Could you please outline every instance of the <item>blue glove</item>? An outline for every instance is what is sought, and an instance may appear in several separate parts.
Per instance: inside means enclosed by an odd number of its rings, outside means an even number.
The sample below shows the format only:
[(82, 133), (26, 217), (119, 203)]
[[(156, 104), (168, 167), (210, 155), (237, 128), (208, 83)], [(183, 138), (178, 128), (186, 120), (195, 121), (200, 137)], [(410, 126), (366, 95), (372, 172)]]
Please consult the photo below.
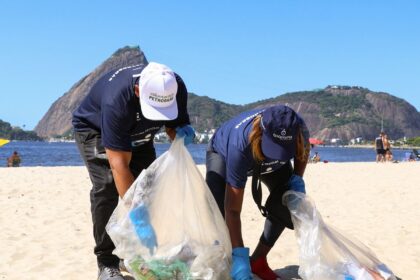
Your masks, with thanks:
[(194, 128), (190, 125), (184, 125), (186, 126), (178, 127), (176, 129), (176, 137), (182, 138), (183, 136), (184, 138), (184, 144), (187, 145), (191, 144), (193, 141), (195, 137), (195, 132)]
[(307, 194), (306, 193), (305, 188), (305, 184), (303, 179), (301, 176), (294, 174), (290, 177), (288, 184), (289, 186), (289, 190), (290, 190)]
[(148, 248), (152, 255), (154, 250), (157, 246), (157, 243), (155, 233), (153, 228), (150, 223), (150, 219), (149, 214), (147, 208), (143, 205), (142, 205), (132, 210), (129, 214), (130, 219), (141, 242), (144, 246)]
[(249, 255), (249, 248), (243, 247), (237, 247), (232, 250), (232, 259), (233, 263), (232, 264), (231, 272), (230, 274), (233, 280), (252, 280), (253, 278), (251, 271)]

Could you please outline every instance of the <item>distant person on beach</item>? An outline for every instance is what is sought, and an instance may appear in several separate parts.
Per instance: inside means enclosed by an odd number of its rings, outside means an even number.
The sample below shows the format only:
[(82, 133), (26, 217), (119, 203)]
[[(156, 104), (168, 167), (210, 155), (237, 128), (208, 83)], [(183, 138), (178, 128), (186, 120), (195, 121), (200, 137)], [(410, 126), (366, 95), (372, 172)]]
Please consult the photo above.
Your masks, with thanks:
[(388, 161), (393, 161), (393, 154), (391, 150), (389, 149), (385, 151), (385, 160)]
[[(243, 113), (226, 122), (219, 127), (210, 141), (206, 157), (206, 181), (218, 204), (220, 210), (225, 218), (230, 235), (233, 249), (232, 254), (232, 266), (231, 275), (234, 280), (243, 280), (252, 279), (252, 273), (264, 280), (273, 280), (278, 277), (269, 266), (267, 262), (267, 255), (285, 228), (293, 228), (289, 210), (282, 203), (282, 194), (289, 189), (297, 191), (305, 192), (305, 185), (302, 178), (308, 161), (310, 149), (309, 134), (304, 122), (297, 113), (287, 106), (278, 105), (262, 109), (257, 109)], [(266, 218), (264, 229), (254, 253), (249, 257), (249, 248), (245, 247), (242, 236), (241, 227), (241, 213), (247, 176), (253, 175), (253, 190), (260, 190), (260, 180), (268, 187), (270, 194), (265, 206), (261, 207), (261, 199), (256, 192), (254, 199)]]
[(408, 157), (408, 161), (412, 162), (416, 161), (416, 157), (414, 153), (415, 152), (411, 152)]
[(12, 155), (7, 159), (7, 166), (10, 167), (20, 167), (21, 162), (21, 158), (18, 153), (17, 151), (14, 151)]
[(385, 134), (383, 136), (383, 144), (385, 151), (385, 161), (392, 161), (393, 157), (393, 155), (391, 149), (391, 144), (388, 138), (388, 136), (389, 135)]
[(92, 87), (90, 91), (80, 105), (74, 112), (72, 121), (75, 133), (75, 138), (81, 155), (88, 170), (93, 186), (90, 193), (91, 209), (93, 224), (93, 232), (96, 245), (94, 249), (99, 269), (98, 280), (123, 280), (119, 267), (120, 258), (112, 253), (115, 247), (105, 229), (106, 225), (118, 202), (118, 195), (122, 198), (137, 176), (155, 160), (156, 154), (153, 142), (154, 136), (164, 125), (170, 139), (177, 137), (184, 137), (185, 144), (191, 143), (195, 136), (194, 130), (191, 126), (187, 109), (187, 90), (182, 78), (165, 65), (152, 62), (147, 65), (135, 65), (116, 69), (101, 77)]
[(376, 159), (376, 162), (384, 162), (385, 160), (385, 151), (383, 138), (385, 133), (383, 132), (381, 132), (378, 137), (375, 138)]
[(314, 163), (320, 162), (321, 159), (320, 156), (318, 152), (315, 152), (315, 153), (311, 159), (311, 162)]

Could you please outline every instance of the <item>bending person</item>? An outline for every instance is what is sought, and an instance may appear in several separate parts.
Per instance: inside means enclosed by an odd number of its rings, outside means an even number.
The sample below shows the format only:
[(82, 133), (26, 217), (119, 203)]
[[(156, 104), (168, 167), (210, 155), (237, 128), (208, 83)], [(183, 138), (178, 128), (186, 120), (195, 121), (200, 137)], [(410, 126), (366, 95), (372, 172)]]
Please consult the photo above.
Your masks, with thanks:
[(190, 124), (189, 116), (187, 112), (187, 90), (182, 78), (164, 65), (152, 62), (147, 65), (136, 65), (114, 70), (99, 79), (73, 114), (73, 125), (75, 132), (75, 137), (79, 150), (87, 168), (93, 185), (90, 195), (93, 230), (96, 245), (94, 249), (99, 268), (98, 279), (103, 280), (124, 280), (119, 270), (119, 258), (111, 253), (116, 248), (105, 229), (106, 224), (118, 203), (118, 195), (122, 197), (143, 169), (147, 168), (156, 158), (155, 149), (153, 143), (154, 135), (165, 125), (168, 136), (172, 139), (177, 135), (183, 136), (186, 144), (191, 143), (195, 135), (194, 131)]
[[(206, 181), (218, 204), (220, 210), (224, 216), (229, 230), (233, 249), (233, 262), (231, 275), (234, 280), (245, 280), (252, 279), (252, 272), (264, 280), (273, 280), (279, 278), (267, 264), (267, 255), (283, 231), (286, 227), (293, 228), (289, 210), (282, 203), (282, 194), (289, 189), (305, 192), (305, 186), (302, 177), (307, 164), (310, 150), (309, 134), (304, 122), (297, 113), (287, 106), (278, 105), (271, 107), (245, 112), (223, 124), (216, 132), (209, 144), (206, 159)], [(240, 217), (247, 178), (251, 174), (263, 182), (271, 192), (265, 207), (268, 213), (263, 232), (256, 248), (251, 257), (249, 257), (249, 250), (243, 243)]]

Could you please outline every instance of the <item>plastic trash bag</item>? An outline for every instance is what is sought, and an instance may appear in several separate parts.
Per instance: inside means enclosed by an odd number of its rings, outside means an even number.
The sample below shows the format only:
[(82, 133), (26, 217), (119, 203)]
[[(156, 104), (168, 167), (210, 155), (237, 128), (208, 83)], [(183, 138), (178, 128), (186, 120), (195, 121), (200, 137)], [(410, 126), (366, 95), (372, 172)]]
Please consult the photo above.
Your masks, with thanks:
[(287, 191), (283, 196), (283, 204), (289, 208), (294, 226), (296, 236), (299, 247), (300, 260), (299, 275), (304, 280), (398, 280), (390, 269), (377, 258), (373, 252), (359, 241), (353, 238), (351, 239), (324, 222), (320, 214), (309, 197), (302, 193), (291, 191)]
[(183, 139), (176, 139), (172, 144), (169, 150), (154, 161), (149, 167), (142, 172), (119, 202), (108, 223), (106, 229), (116, 247), (113, 253), (124, 261), (125, 266), (137, 280), (196, 279), (230, 279), (231, 245), (227, 228), (224, 220), (212, 195), (201, 174), (183, 143)]

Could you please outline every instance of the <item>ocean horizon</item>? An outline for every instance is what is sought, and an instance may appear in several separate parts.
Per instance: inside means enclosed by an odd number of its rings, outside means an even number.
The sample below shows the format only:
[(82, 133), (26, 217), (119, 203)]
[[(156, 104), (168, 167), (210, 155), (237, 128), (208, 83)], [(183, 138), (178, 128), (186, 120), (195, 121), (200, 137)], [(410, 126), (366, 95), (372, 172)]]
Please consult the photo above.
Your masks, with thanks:
[[(7, 167), (7, 159), (15, 150), (19, 153), (22, 159), (21, 166), (83, 166), (84, 164), (79, 154), (76, 143), (72, 142), (47, 142), (25, 141), (13, 141), (1, 147), (0, 148), (0, 167)], [(311, 151), (311, 155), (318, 151), (322, 161), (335, 162), (375, 162), (376, 152), (374, 148), (360, 147), (350, 147), (346, 146), (342, 147), (330, 146), (314, 146)], [(205, 164), (206, 148), (208, 144), (192, 144), (187, 146), (187, 148), (191, 154), (196, 164)], [(412, 148), (397, 148), (392, 150), (394, 156), (394, 160), (400, 161), (404, 161), (408, 153), (412, 152)], [(169, 149), (170, 144), (156, 143), (155, 145), (157, 157)]]

